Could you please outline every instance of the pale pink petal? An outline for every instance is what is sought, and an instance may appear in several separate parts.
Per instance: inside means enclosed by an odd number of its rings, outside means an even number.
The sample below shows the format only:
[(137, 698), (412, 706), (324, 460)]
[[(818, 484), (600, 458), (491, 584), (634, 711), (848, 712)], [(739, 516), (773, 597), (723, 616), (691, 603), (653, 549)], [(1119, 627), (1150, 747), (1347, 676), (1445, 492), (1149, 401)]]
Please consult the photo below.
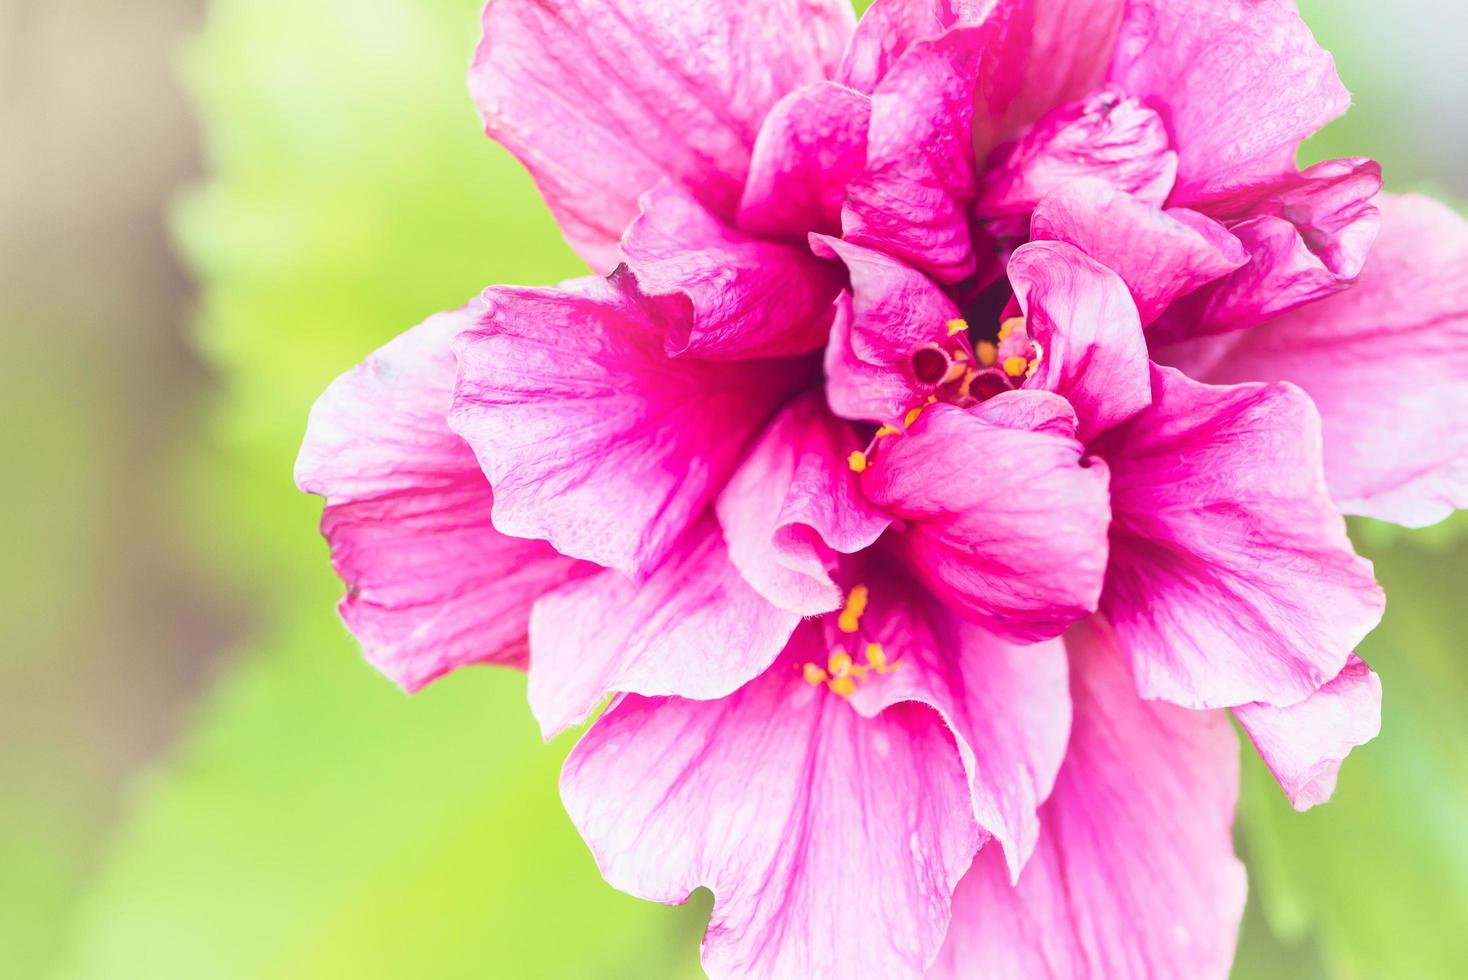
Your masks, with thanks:
[(1172, 188), (1177, 163), (1162, 117), (1136, 100), (1108, 88), (1048, 112), (1014, 144), (990, 159), (980, 185), (974, 213), (984, 217), (1028, 215), (1044, 197), (1078, 180), (1091, 179), (1160, 206)]
[(974, 157), (970, 133), (973, 91), (987, 34), (983, 28), (957, 28), (932, 39), (915, 42), (891, 68), (872, 94), (866, 170), (849, 185), (841, 220), (845, 238), (897, 257), (943, 283), (957, 283), (976, 268), (969, 217), (975, 191)]
[(811, 236), (811, 246), (817, 255), (838, 258), (848, 267), (851, 301), (840, 303), (826, 354), (827, 392), (832, 409), (841, 417), (894, 423), (931, 390), (918, 383), (911, 370), (911, 353), (925, 345), (950, 343), (947, 324), (960, 315), (957, 307), (929, 278), (913, 268), (881, 252), (835, 238)]
[(1178, 178), (1171, 203), (1188, 207), (1293, 173), (1297, 144), (1346, 110), (1350, 99), (1336, 74), (1332, 59), (1315, 41), (1291, 0), (1129, 0), (1110, 69), (1110, 82), (1159, 110), (1167, 121), (1179, 156)]
[(1038, 848), (1015, 885), (1011, 885), (1001, 855), (986, 847), (958, 888), (947, 941), (929, 976), (935, 978), (985, 977), (995, 980), (1104, 980), (1133, 977), (1154, 980), (1222, 980), (1229, 974), (1246, 893), (1245, 869), (1232, 852), (1231, 831), (1239, 777), (1237, 740), (1222, 714), (1194, 712), (1137, 698), (1122, 658), (1094, 628), (1082, 624), (1069, 636), (1074, 719), (1069, 747), (1052, 795), (1041, 811), (1042, 830)]
[(1014, 137), (1052, 108), (1084, 97), (1097, 88), (1104, 79), (1122, 15), (1123, 0), (998, 0), (986, 24), (995, 35), (987, 52), (977, 92), (973, 128), (974, 141), (979, 160), (983, 160), (993, 148)]
[(574, 248), (598, 271), (607, 272), (618, 262), (617, 243), (626, 225), (636, 216), (638, 197), (665, 177), (685, 187), (721, 219), (733, 220), (759, 124), (773, 105), (789, 91), (832, 75), (852, 27), (852, 11), (846, 0), (743, 0), (737, 3), (665, 3), (658, 0), (492, 0), (483, 11), (483, 34), (468, 81), (489, 135), (507, 146), (529, 169)]
[(1384, 601), (1367, 562), (1352, 551), (1343, 520), (1328, 498), (1320, 464), (1320, 422), (1307, 396), (1290, 385), (1208, 386), (1192, 381), (1171, 368), (1153, 368), (1153, 405), (1091, 447), (1112, 465), (1111, 561), (1101, 604), (1133, 666), (1142, 695), (1196, 708), (1231, 706), (1256, 701), (1285, 705), (1302, 701), (1339, 672), (1352, 648), (1378, 623)]
[(716, 522), (708, 516), (695, 525), (652, 576), (638, 585), (613, 569), (573, 582), (535, 602), (529, 625), (531, 656), (527, 697), (547, 739), (586, 719), (609, 692), (630, 692), (705, 700), (726, 696), (766, 669), (785, 646), (800, 617), (777, 608), (751, 590), (732, 563)]
[(629, 227), (621, 245), (628, 265), (645, 294), (674, 298), (666, 344), (668, 355), (720, 359), (785, 356), (817, 350), (826, 343), (834, 298), (841, 287), (840, 267), (813, 257), (803, 239), (799, 246), (755, 239), (720, 222), (683, 189), (664, 181), (643, 197), (641, 214)]
[(1154, 343), (1249, 327), (1344, 289), (1359, 275), (1380, 226), (1380, 214), (1373, 201), (1381, 187), (1380, 167), (1375, 161), (1359, 159), (1322, 162), (1260, 194), (1239, 195), (1209, 207), (1209, 213), (1226, 218), (1241, 212), (1250, 216), (1229, 225), (1231, 233), (1241, 242), (1251, 259), (1245, 266), (1190, 297), (1148, 332)]
[(473, 447), (495, 490), (494, 525), (510, 535), (548, 540), (562, 553), (617, 569), (635, 577), (645, 575), (670, 551), (677, 539), (714, 498), (740, 458), (744, 444), (808, 377), (803, 360), (723, 362), (665, 356), (663, 317), (620, 276), (610, 281), (580, 280), (563, 288), (494, 287), (484, 293), (488, 306), (477, 327), (460, 336), (456, 346), (460, 367), (449, 424)]
[(835, 694), (801, 680), (799, 661), (824, 656), (812, 626), (798, 631), (790, 656), (727, 699), (707, 702), (630, 695), (617, 701), (573, 750), (562, 774), (562, 796), (572, 820), (590, 845), (605, 878), (616, 887), (646, 899), (679, 904), (699, 885), (712, 889), (716, 900), (703, 948), (703, 968), (713, 977), (919, 977), (943, 940), (951, 889), (971, 861), (978, 840), (959, 757), (939, 717), (923, 705), (903, 704), (866, 719)]
[[(940, 403), (929, 408), (905, 434), (884, 438), (862, 477), (862, 488), (873, 502), (908, 522), (901, 539), (914, 569), (942, 602), (948, 603), (991, 632), (1026, 642), (1053, 636), (1096, 608), (1107, 557), (1107, 468), (1098, 460), (1090, 460), (1074, 436), (1009, 428), (985, 416), (982, 404), (973, 413)], [(1023, 393), (1038, 399), (1053, 398), (1046, 392)]]
[(1031, 239), (1069, 242), (1117, 273), (1127, 285), (1144, 326), (1153, 322), (1173, 301), (1241, 267), (1250, 257), (1240, 242), (1219, 223), (1199, 213), (1179, 208), (1163, 210), (1095, 180), (1086, 180), (1066, 186), (1039, 203), (1031, 219)]
[(871, 93), (913, 43), (938, 37), (952, 27), (977, 25), (985, 19), (993, 5), (992, 0), (875, 0), (862, 16), (849, 42), (836, 75), (837, 82), (865, 93)]
[(847, 185), (865, 166), (870, 100), (863, 94), (830, 82), (820, 82), (791, 92), (772, 109), (759, 131), (738, 213), (738, 227), (752, 234), (789, 240), (804, 246), (808, 232), (839, 234), (841, 208)]
[(1066, 398), (1076, 411), (1079, 438), (1084, 442), (1136, 414), (1151, 401), (1146, 345), (1138, 313), (1124, 282), (1113, 272), (1072, 246), (1058, 241), (1036, 241), (1020, 247), (1010, 259), (1007, 273), (1025, 317), (1027, 334), (1042, 348), (1037, 370), (1024, 382), (1024, 387), (1053, 392)]
[(1224, 356), (1199, 376), (1211, 381), (1288, 380), (1305, 389), (1320, 410), (1324, 425), (1326, 475), (1332, 496), (1345, 511), (1421, 527), (1445, 518), (1453, 509), (1468, 506), (1468, 342), (1468, 225), (1449, 208), (1419, 196), (1379, 198), (1384, 217), (1381, 234), (1358, 280), (1344, 292), (1243, 333), (1225, 338)]
[[(1010, 644), (940, 607), (912, 587), (898, 561), (878, 555), (867, 562), (863, 579), (870, 596), (861, 624), (861, 641), (881, 643), (887, 662), (897, 665), (889, 674), (868, 675), (850, 702), (868, 716), (903, 701), (916, 701), (936, 708), (953, 734), (967, 773), (975, 817), (980, 828), (998, 840), (1015, 876), (1033, 851), (1041, 830), (1036, 812), (1050, 792), (1064, 755), (1069, 731), (1070, 710), (1065, 649), (1058, 638), (1024, 646)], [(864, 662), (859, 642), (852, 660)]]
[(832, 578), (839, 553), (852, 554), (872, 545), (891, 522), (866, 501), (848, 464), (848, 455), (862, 446), (851, 424), (832, 416), (817, 391), (794, 401), (769, 425), (718, 498), (716, 512), (729, 544), (730, 558), (756, 592), (778, 606), (803, 615), (814, 615), (835, 610), (841, 603), (841, 591)]
[(438, 314), (394, 340), (331, 384), (314, 406), (295, 472), (299, 487), (327, 498), (321, 527), (331, 547), (333, 565), (348, 587), (339, 612), (373, 665), (410, 692), (457, 667), (473, 663), (523, 665), (529, 608), (538, 596), (593, 568), (560, 555), (546, 543), (503, 536), (490, 524), (491, 492), (472, 451), (446, 425), (455, 369), (450, 347), (454, 336), (473, 325), (478, 309), (472, 304), (460, 310)]
[(1234, 714), (1279, 782), (1296, 810), (1303, 811), (1330, 799), (1343, 761), (1353, 748), (1373, 739), (1380, 731), (1381, 679), (1353, 653), (1339, 675), (1299, 704), (1283, 708), (1258, 702), (1233, 708)]

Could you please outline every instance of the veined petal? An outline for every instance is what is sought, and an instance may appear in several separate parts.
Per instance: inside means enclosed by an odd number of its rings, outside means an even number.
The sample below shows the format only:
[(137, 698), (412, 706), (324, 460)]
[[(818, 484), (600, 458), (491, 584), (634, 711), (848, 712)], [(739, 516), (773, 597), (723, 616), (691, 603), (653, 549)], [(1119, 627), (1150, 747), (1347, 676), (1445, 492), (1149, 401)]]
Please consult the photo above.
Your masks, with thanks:
[(703, 966), (710, 976), (768, 978), (831, 976), (919, 977), (943, 939), (952, 888), (971, 860), (978, 841), (958, 753), (937, 714), (918, 704), (897, 705), (875, 718), (863, 718), (843, 700), (802, 680), (798, 663), (824, 653), (814, 626), (797, 631), (790, 656), (728, 698), (707, 702), (630, 695), (619, 700), (595, 723), (569, 756), (562, 777), (562, 795), (572, 820), (590, 845), (604, 876), (614, 886), (646, 899), (679, 904), (699, 885), (710, 887), (716, 898), (703, 949)]
[(746, 442), (806, 379), (811, 366), (799, 359), (723, 362), (665, 356), (665, 318), (621, 276), (609, 281), (583, 279), (562, 288), (495, 287), (486, 291), (487, 309), (476, 328), (460, 336), (456, 346), (460, 366), (449, 423), (474, 449), (495, 490), (494, 521), (507, 534), (549, 540), (560, 552), (643, 578), (669, 553), (680, 535), (710, 503), (736, 465)]
[(1234, 707), (1234, 714), (1279, 782), (1296, 810), (1303, 811), (1330, 799), (1343, 761), (1353, 748), (1373, 739), (1380, 731), (1381, 680), (1353, 653), (1340, 673), (1303, 702), (1287, 707), (1256, 703)]
[(544, 542), (503, 536), (490, 523), (491, 490), (471, 450), (445, 423), (454, 379), (453, 337), (473, 325), (480, 307), (474, 304), (434, 316), (396, 339), (331, 384), (313, 408), (295, 471), (299, 487), (327, 498), (321, 528), (331, 547), (333, 565), (348, 587), (339, 612), (373, 666), (410, 692), (457, 667), (473, 663), (524, 664), (526, 631), (531, 605), (540, 595), (594, 568), (561, 555)]
[[(1106, 563), (1107, 468), (1098, 460), (1088, 460), (1080, 442), (1049, 427), (1035, 432), (1008, 427), (993, 415), (998, 397), (967, 411), (945, 404), (931, 405), (904, 435), (886, 438), (875, 460), (862, 475), (862, 488), (871, 501), (909, 522), (900, 539), (915, 573), (933, 590), (935, 597), (1001, 637), (1027, 642), (1057, 635), (1073, 622), (1095, 610)], [(1047, 392), (1011, 392), (1009, 398), (1051, 399)]]
[(868, 96), (832, 82), (819, 82), (791, 92), (770, 111), (759, 131), (739, 208), (738, 227), (749, 233), (791, 241), (804, 247), (808, 232), (839, 234), (841, 208), (847, 185), (865, 166), (870, 104)]
[(1378, 623), (1384, 602), (1368, 562), (1353, 553), (1342, 519), (1326, 493), (1321, 465), (1319, 420), (1307, 396), (1291, 385), (1208, 386), (1192, 381), (1171, 368), (1153, 367), (1153, 405), (1091, 447), (1112, 465), (1111, 559), (1101, 606), (1131, 662), (1142, 695), (1196, 708), (1231, 706), (1257, 701), (1286, 706), (1303, 700), (1340, 672), (1350, 651)]
[(665, 177), (684, 187), (721, 219), (733, 220), (758, 129), (767, 112), (785, 93), (832, 75), (854, 23), (846, 0), (748, 0), (738, 3), (669, 4), (655, 0), (492, 0), (483, 11), (483, 35), (470, 72), (469, 85), (490, 136), (507, 146), (529, 169), (573, 247), (599, 272), (609, 272), (618, 262), (617, 244), (626, 225), (636, 216), (638, 197)]
[(1043, 351), (1037, 370), (1024, 383), (1027, 388), (1049, 391), (1063, 396), (1076, 411), (1079, 438), (1084, 442), (1140, 412), (1151, 400), (1146, 344), (1137, 310), (1124, 283), (1116, 274), (1071, 245), (1054, 241), (1035, 241), (1017, 248), (1008, 265), (1008, 276), (1026, 320), (1026, 330)]
[(1350, 99), (1336, 74), (1331, 56), (1318, 46), (1291, 0), (1128, 0), (1109, 74), (1110, 83), (1155, 107), (1167, 119), (1179, 157), (1177, 182), (1170, 204), (1193, 207), (1244, 188), (1270, 183), (1293, 172), (1297, 144), (1346, 110)]
[(1039, 203), (1031, 218), (1031, 240), (1051, 239), (1071, 243), (1118, 274), (1129, 289), (1144, 326), (1153, 322), (1176, 300), (1248, 263), (1250, 254), (1224, 226), (1200, 213), (1180, 208), (1164, 210), (1095, 180), (1085, 180), (1066, 185)]
[(812, 256), (802, 239), (800, 247), (753, 238), (722, 223), (685, 190), (664, 181), (643, 197), (642, 212), (623, 237), (622, 249), (643, 293), (673, 298), (681, 307), (670, 319), (666, 348), (668, 355), (720, 359), (788, 356), (822, 348), (828, 336), (834, 298), (841, 287), (840, 268)]
[(947, 941), (929, 976), (935, 978), (983, 977), (998, 980), (1097, 980), (1140, 976), (1156, 980), (1221, 980), (1228, 975), (1246, 895), (1245, 869), (1232, 852), (1231, 830), (1238, 785), (1238, 743), (1222, 714), (1193, 712), (1137, 697), (1124, 662), (1100, 628), (1082, 623), (1069, 636), (1074, 720), (1067, 754), (1054, 789), (1041, 811), (1042, 831), (1038, 847), (1015, 885), (1011, 885), (1001, 856), (986, 847), (958, 887)]
[(647, 696), (672, 695), (699, 700), (724, 697), (766, 669), (785, 646), (800, 617), (777, 608), (750, 589), (732, 563), (717, 525), (710, 515), (689, 530), (674, 551), (644, 583), (636, 584), (613, 569), (579, 580), (541, 598), (531, 611), (529, 629), (531, 652), (528, 692), (530, 705), (547, 739), (584, 720), (609, 692), (633, 692)]
[(1325, 471), (1331, 494), (1343, 510), (1416, 527), (1431, 524), (1468, 505), (1468, 373), (1468, 225), (1449, 208), (1422, 197), (1383, 195), (1378, 201), (1384, 214), (1381, 233), (1361, 275), (1349, 289), (1251, 330), (1220, 339), (1221, 357), (1216, 352), (1199, 366), (1197, 377), (1218, 383), (1287, 380), (1301, 386), (1316, 403), (1323, 421)]
[(802, 615), (815, 615), (839, 608), (841, 591), (832, 577), (838, 553), (853, 554), (873, 544), (891, 522), (864, 498), (848, 463), (849, 454), (861, 446), (852, 425), (831, 415), (817, 391), (792, 402), (767, 428), (720, 495), (715, 508), (728, 541), (731, 560), (755, 591), (776, 605)]
[(982, 22), (994, 5), (992, 0), (875, 0), (861, 17), (849, 42), (836, 75), (837, 82), (869, 95), (913, 43), (938, 37), (952, 27), (974, 26)]

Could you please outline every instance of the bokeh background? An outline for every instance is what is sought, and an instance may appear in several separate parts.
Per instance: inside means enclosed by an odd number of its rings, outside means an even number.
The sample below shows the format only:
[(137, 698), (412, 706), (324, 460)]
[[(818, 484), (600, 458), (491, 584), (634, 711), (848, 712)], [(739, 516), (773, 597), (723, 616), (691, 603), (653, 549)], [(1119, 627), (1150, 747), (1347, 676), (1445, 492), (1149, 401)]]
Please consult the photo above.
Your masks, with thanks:
[[(543, 747), (525, 708), (522, 677), (489, 669), (463, 672), (409, 699), (366, 667), (331, 611), (339, 590), (314, 527), (320, 505), (293, 490), (290, 470), (310, 403), (329, 380), (402, 329), (494, 282), (548, 283), (578, 271), (529, 183), (509, 157), (482, 137), (462, 79), (477, 33), (477, 0), (0, 0), (0, 461), (0, 653), (0, 976), (24, 978), (565, 978), (694, 976), (707, 895), (678, 910), (638, 902), (606, 888), (556, 801), (555, 774), (572, 736)], [(1386, 621), (1361, 650), (1386, 683), (1383, 736), (1351, 757), (1331, 805), (1296, 816), (1257, 763), (1247, 765), (1238, 836), (1253, 882), (1236, 977), (1447, 978), (1468, 975), (1468, 523), (1458, 519), (1421, 533), (1353, 524), (1391, 596)], [(1301, 6), (1356, 97), (1352, 112), (1307, 146), (1307, 157), (1369, 154), (1383, 160), (1389, 186), (1468, 203), (1467, 9), (1455, 0), (1302, 0)]]

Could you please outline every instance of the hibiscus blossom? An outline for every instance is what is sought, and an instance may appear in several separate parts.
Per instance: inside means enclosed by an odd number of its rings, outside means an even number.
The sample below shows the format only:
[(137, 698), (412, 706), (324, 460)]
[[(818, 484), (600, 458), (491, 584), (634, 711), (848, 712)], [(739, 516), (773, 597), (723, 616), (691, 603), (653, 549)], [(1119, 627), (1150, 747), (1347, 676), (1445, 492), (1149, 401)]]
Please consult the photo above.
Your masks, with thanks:
[(878, 0), (858, 24), (840, 0), (675, 4), (652, 0), (491, 0), (470, 80), (489, 132), (522, 159), (593, 276), (548, 288), (498, 287), (409, 331), (334, 383), (314, 408), (296, 475), (328, 500), (322, 526), (347, 589), (341, 612), (375, 666), (409, 690), (471, 662), (528, 667), (529, 706), (548, 738), (593, 716), (562, 774), (563, 801), (613, 886), (671, 904), (703, 885), (716, 895), (702, 962), (713, 976), (1225, 976), (1246, 888), (1229, 840), (1238, 772), (1229, 708), (1299, 809), (1328, 799), (1344, 755), (1377, 731), (1381, 686), (1352, 650), (1380, 618), (1382, 595), (1346, 537), (1341, 509), (1419, 525), (1442, 517), (1466, 496), (1462, 374), (1468, 367), (1468, 234), (1452, 214), (1420, 199), (1381, 200), (1376, 165), (1357, 159), (1295, 169), (1297, 143), (1347, 106), (1332, 66), (1286, 0), (996, 0)]

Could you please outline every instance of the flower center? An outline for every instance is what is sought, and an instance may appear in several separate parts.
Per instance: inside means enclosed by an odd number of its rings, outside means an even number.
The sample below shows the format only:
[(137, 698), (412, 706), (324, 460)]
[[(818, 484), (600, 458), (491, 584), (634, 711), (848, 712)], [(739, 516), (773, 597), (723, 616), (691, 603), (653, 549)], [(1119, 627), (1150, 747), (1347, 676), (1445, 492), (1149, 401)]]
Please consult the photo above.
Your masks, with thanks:
[(813, 685), (824, 685), (841, 697), (848, 698), (854, 694), (859, 683), (866, 681), (869, 675), (879, 675), (894, 672), (902, 661), (889, 662), (881, 643), (865, 642), (862, 652), (865, 662), (858, 664), (849, 648), (862, 646), (860, 623), (869, 599), (868, 587), (860, 583), (851, 589), (837, 618), (837, 627), (843, 639), (840, 645), (830, 653), (825, 667), (809, 661), (803, 665), (803, 677), (806, 682)]

